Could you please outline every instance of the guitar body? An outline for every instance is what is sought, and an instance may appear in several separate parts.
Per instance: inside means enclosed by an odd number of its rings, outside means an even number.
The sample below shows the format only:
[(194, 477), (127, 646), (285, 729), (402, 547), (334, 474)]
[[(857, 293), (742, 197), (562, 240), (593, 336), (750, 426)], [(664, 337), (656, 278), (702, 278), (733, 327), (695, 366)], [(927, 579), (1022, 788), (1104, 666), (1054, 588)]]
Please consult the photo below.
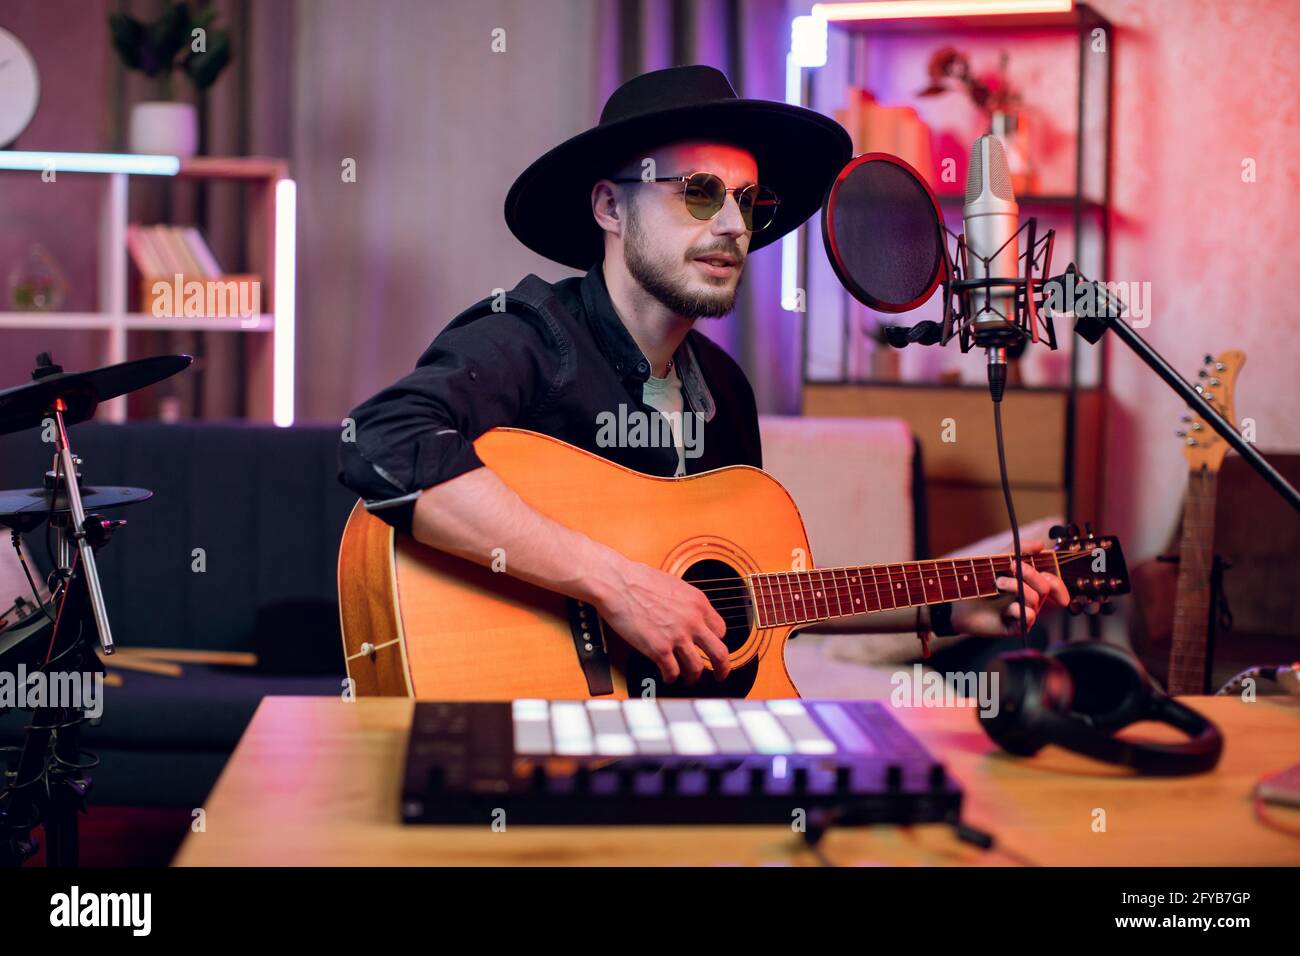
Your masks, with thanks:
[[(338, 584), (347, 670), (358, 696), (391, 695), (440, 700), (579, 699), (591, 696), (575, 643), (568, 598), (495, 570), (426, 546), (397, 532), (358, 504), (347, 522), (340, 550)], [(549, 436), (503, 427), (487, 432), (474, 443), (479, 457), (526, 502), (545, 515), (632, 558), (689, 580), (736, 579), (736, 596), (745, 594), (743, 576), (766, 571), (788, 571), (799, 556), (812, 567), (808, 538), (798, 509), (782, 485), (760, 469), (739, 465), (683, 478), (660, 478), (637, 473)], [(656, 680), (655, 695), (779, 698), (799, 696), (785, 666), (784, 645), (794, 626), (761, 627), (732, 600), (720, 608), (729, 625), (726, 639), (734, 671), (724, 683), (715, 682), (707, 671), (694, 686), (662, 684), (654, 667), (585, 609), (592, 633), (604, 633), (615, 699), (642, 695), (647, 680)], [(509, 554), (491, 556), (508, 568)]]

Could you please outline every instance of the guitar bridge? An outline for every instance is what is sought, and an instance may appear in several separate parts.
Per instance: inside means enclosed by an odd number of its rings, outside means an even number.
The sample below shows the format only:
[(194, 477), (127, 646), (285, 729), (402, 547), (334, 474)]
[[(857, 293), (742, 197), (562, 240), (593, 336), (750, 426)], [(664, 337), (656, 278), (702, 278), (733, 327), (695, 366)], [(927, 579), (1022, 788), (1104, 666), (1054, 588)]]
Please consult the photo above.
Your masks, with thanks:
[(612, 672), (604, 632), (604, 625), (593, 605), (569, 597), (566, 602), (570, 628), (579, 662), (586, 680), (589, 694), (593, 697), (613, 694)]

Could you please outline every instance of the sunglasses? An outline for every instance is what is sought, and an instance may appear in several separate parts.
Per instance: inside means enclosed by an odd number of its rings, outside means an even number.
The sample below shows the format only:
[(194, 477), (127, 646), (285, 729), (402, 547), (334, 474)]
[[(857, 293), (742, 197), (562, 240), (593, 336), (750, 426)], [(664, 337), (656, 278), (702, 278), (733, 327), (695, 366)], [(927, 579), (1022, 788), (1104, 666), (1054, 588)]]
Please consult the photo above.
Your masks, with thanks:
[(757, 184), (728, 189), (721, 178), (711, 173), (697, 171), (691, 175), (650, 179), (634, 178), (618, 178), (610, 181), (623, 184), (652, 183), (683, 183), (682, 195), (687, 208), (696, 219), (707, 221), (715, 216), (723, 208), (728, 192), (734, 192), (746, 228), (753, 233), (770, 225), (775, 217), (780, 201), (771, 189)]

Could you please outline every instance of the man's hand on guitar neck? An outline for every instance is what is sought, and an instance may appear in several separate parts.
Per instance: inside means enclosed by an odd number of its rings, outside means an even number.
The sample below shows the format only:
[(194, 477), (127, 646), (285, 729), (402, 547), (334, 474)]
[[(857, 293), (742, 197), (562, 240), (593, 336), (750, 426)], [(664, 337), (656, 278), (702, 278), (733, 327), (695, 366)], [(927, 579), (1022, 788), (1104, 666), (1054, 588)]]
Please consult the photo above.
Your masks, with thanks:
[(667, 684), (680, 678), (689, 684), (699, 679), (705, 666), (697, 648), (709, 657), (715, 679), (723, 680), (731, 670), (724, 642), (725, 624), (698, 588), (648, 565), (631, 560), (591, 538), (549, 518), (527, 504), (489, 468), (477, 468), (423, 491), (414, 508), (412, 534), (420, 542), (490, 567), (497, 553), (505, 557), (505, 572), (520, 579), (591, 604), (628, 644), (655, 663)]
[[(995, 579), (1000, 592), (996, 597), (969, 599), (953, 603), (952, 624), (957, 636), (935, 638), (931, 645), (936, 650), (969, 637), (1000, 638), (1019, 635), (1019, 610), (1016, 580), (1013, 576)], [(904, 608), (821, 621), (801, 629), (811, 632), (834, 633), (868, 633), (890, 636), (877, 640), (877, 648), (883, 652), (882, 659), (906, 660), (914, 656), (917, 641), (913, 632), (916, 620), (914, 608)], [(1069, 595), (1064, 583), (1058, 576), (1040, 571), (1026, 562), (1024, 571), (1027, 625), (1032, 627), (1039, 614), (1069, 603)], [(1044, 541), (1025, 541), (1022, 548), (1024, 554), (1039, 553), (1044, 547)], [(927, 609), (923, 608), (923, 620), (928, 624)], [(1004, 553), (999, 546), (992, 551)]]
[[(953, 604), (952, 624), (959, 634), (995, 638), (1019, 636), (1019, 604), (1017, 600), (1017, 583), (1014, 576), (996, 578), (996, 585), (1002, 593), (998, 597), (961, 601)], [(1031, 564), (1022, 563), (1025, 593), (1027, 627), (1032, 628), (1039, 614), (1053, 607), (1063, 607), (1069, 603), (1069, 595), (1063, 581), (1055, 575), (1037, 570)], [(1044, 550), (1044, 541), (1031, 541), (1023, 543), (1022, 554), (1033, 554)]]

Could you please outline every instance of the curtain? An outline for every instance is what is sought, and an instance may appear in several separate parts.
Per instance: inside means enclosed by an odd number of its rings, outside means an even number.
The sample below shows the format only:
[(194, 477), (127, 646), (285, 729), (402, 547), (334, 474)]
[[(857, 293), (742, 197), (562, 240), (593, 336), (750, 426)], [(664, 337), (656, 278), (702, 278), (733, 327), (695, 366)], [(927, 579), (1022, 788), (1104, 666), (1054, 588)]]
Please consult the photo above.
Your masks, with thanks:
[[(550, 281), (576, 273), (532, 254), (509, 234), (502, 215), (505, 192), (521, 169), (560, 141), (595, 124), (607, 96), (624, 80), (644, 71), (685, 63), (708, 63), (725, 71), (740, 95), (781, 99), (789, 21), (783, 0), (601, 0), (593, 3), (556, 0), (438, 4), (407, 0), (360, 5), (333, 0), (310, 0), (297, 6), (292, 156), (299, 187), (298, 417), (337, 421), (361, 400), (408, 372), (435, 334), (461, 309), (533, 272)], [(758, 252), (747, 267), (735, 314), (697, 326), (728, 349), (749, 373), (762, 411), (796, 412), (799, 398), (799, 317), (780, 309), (780, 244)], [(343, 181), (341, 163), (355, 160), (356, 182)], [(504, 52), (493, 52), (493, 35), (504, 38)]]

